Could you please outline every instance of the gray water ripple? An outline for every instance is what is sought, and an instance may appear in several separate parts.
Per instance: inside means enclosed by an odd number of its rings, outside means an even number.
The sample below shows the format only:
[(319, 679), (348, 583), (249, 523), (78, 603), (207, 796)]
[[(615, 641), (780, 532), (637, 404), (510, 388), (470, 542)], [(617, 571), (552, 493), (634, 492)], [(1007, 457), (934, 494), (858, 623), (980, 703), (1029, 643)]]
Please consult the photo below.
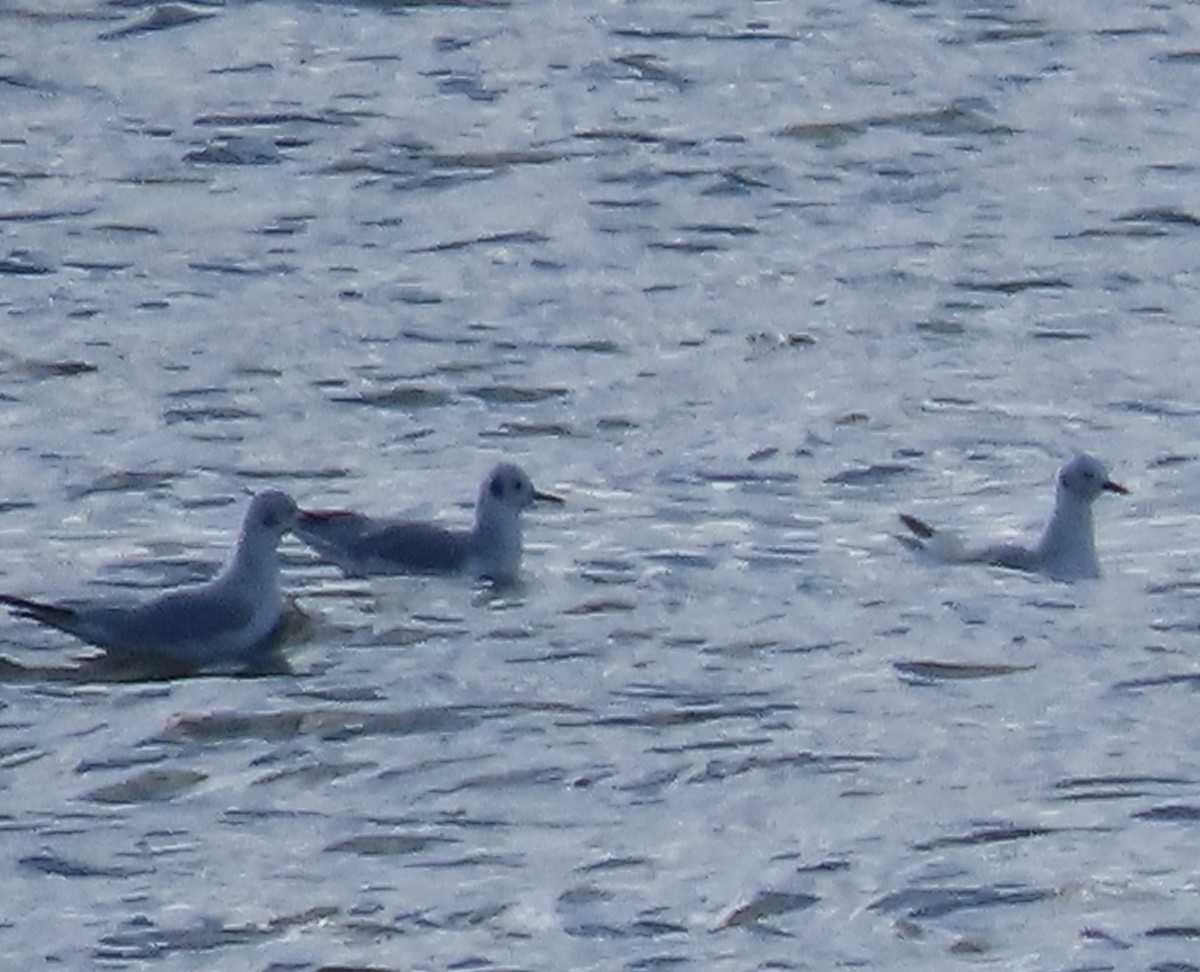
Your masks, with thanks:
[(93, 954), (94, 959), (104, 962), (160, 959), (175, 953), (202, 953), (237, 945), (250, 945), (282, 936), (290, 931), (327, 922), (339, 914), (339, 908), (332, 906), (319, 906), (297, 914), (277, 915), (260, 924), (231, 923), (215, 917), (209, 917), (190, 927), (160, 928), (144, 917), (131, 919), (122, 930), (102, 936)]
[(255, 137), (235, 136), (226, 136), (207, 142), (202, 148), (193, 150), (184, 154), (182, 161), (204, 165), (276, 165), (283, 160), (273, 141)]
[(751, 901), (734, 909), (717, 926), (716, 931), (744, 927), (761, 927), (764, 918), (771, 918), (804, 910), (818, 904), (821, 899), (814, 894), (774, 891), (761, 891), (755, 895)]
[(286, 740), (311, 736), (343, 739), (347, 735), (399, 735), (461, 731), (477, 721), (465, 712), (447, 708), (383, 711), (346, 708), (319, 708), (259, 713), (215, 713), (180, 716), (171, 722), (160, 737), (164, 741), (210, 742), (238, 739)]
[(869, 909), (886, 913), (901, 912), (908, 918), (940, 918), (961, 910), (1036, 903), (1055, 897), (1055, 891), (1048, 889), (997, 887), (909, 888), (886, 895), (869, 904)]
[(154, 873), (154, 868), (105, 864), (94, 864), (78, 859), (63, 857), (50, 852), (44, 852), (39, 854), (21, 858), (17, 864), (42, 874), (70, 879), (81, 878), (125, 879)]
[(55, 267), (46, 259), (24, 251), (10, 251), (8, 256), (0, 259), (0, 275), (30, 277), (38, 277), (52, 274), (56, 272)]
[(377, 857), (382, 856), (406, 856), (443, 845), (458, 843), (457, 838), (426, 834), (365, 834), (339, 840), (327, 846), (325, 850), (332, 853), (349, 853), (361, 856)]

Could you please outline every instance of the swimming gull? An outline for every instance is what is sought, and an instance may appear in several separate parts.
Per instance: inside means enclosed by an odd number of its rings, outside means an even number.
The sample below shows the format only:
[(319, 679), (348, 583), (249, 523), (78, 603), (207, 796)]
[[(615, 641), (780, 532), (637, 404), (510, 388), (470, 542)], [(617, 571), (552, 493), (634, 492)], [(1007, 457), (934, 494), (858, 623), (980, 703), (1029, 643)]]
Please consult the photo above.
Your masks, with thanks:
[(176, 589), (137, 605), (47, 603), (0, 593), (0, 603), (7, 604), (14, 614), (58, 629), (105, 650), (109, 658), (120, 661), (152, 661), (189, 669), (205, 669), (217, 665), (252, 661), (269, 651), (284, 620), (285, 603), (280, 584), (277, 546), (283, 534), (293, 528), (297, 507), (286, 493), (271, 489), (254, 496), (245, 515), (237, 545), (220, 574), (208, 583)]
[(1054, 510), (1036, 547), (1031, 548), (1012, 543), (994, 544), (976, 548), (967, 548), (956, 534), (938, 530), (914, 516), (901, 513), (900, 518), (913, 535), (898, 538), (911, 548), (926, 551), (936, 559), (946, 563), (980, 563), (1042, 574), (1056, 580), (1090, 579), (1101, 576), (1095, 549), (1092, 503), (1105, 491), (1127, 495), (1128, 489), (1111, 479), (1105, 464), (1090, 455), (1080, 454), (1063, 466), (1058, 473)]
[(451, 530), (429, 522), (395, 519), (375, 519), (355, 512), (299, 510), (295, 531), (299, 536), (349, 576), (360, 577), (375, 574), (467, 574), (499, 583), (512, 583), (519, 573), (522, 556), (521, 513), (537, 501), (561, 504), (562, 498), (536, 489), (526, 472), (512, 463), (500, 463), (489, 472), (480, 487), (475, 512), (475, 524), (471, 530)]

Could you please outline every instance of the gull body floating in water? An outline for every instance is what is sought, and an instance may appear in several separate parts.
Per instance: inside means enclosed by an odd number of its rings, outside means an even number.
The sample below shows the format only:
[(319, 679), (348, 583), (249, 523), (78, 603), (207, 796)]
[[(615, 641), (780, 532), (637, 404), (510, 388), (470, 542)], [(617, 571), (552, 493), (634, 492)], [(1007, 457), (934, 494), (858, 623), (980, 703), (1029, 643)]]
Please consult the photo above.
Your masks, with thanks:
[(958, 535), (938, 530), (914, 516), (900, 513), (900, 518), (913, 535), (898, 538), (910, 548), (924, 551), (943, 563), (979, 563), (1043, 574), (1055, 580), (1072, 580), (1096, 578), (1101, 575), (1095, 549), (1092, 504), (1103, 492), (1128, 493), (1126, 488), (1110, 479), (1107, 467), (1097, 459), (1087, 454), (1077, 456), (1059, 469), (1054, 510), (1037, 545), (1031, 548), (1012, 543), (994, 544), (973, 548), (967, 547)]
[(284, 620), (286, 603), (281, 588), (277, 548), (282, 535), (294, 526), (296, 506), (286, 493), (270, 490), (254, 496), (246, 513), (237, 545), (220, 574), (208, 583), (176, 589), (137, 605), (45, 603), (3, 593), (0, 599), (18, 617), (28, 618), (70, 634), (104, 650), (112, 661), (149, 662), (189, 671), (252, 662), (271, 651)]
[(355, 512), (299, 510), (295, 533), (350, 577), (380, 574), (467, 574), (502, 584), (513, 582), (519, 574), (523, 551), (521, 513), (535, 502), (563, 503), (560, 497), (537, 490), (526, 473), (513, 463), (502, 463), (492, 468), (481, 485), (475, 510), (475, 524), (471, 530), (451, 530), (429, 522), (394, 519), (375, 519)]

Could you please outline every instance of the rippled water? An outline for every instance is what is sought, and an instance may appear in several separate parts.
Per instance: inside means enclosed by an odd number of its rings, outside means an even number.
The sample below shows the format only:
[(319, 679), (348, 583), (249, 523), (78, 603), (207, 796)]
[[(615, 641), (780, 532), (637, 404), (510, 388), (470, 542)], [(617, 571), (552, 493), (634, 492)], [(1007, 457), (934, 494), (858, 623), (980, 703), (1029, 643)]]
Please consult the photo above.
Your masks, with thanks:
[[(287, 586), (311, 620), (283, 677), (112, 681), (63, 636), (11, 619), (0, 624), (0, 865), (6, 890), (0, 950), (12, 967), (317, 968), (917, 968), (966, 962), (1041, 969), (1196, 968), (1198, 574), (1195, 236), (1200, 39), (1190, 4), (528, 2), (143, 4), (17, 1), (0, 8), (0, 401), (2, 589), (30, 596), (131, 596), (210, 575), (231, 541), (248, 490), (278, 485), (306, 504), (467, 520), (479, 477), (504, 456), (569, 503), (529, 514), (524, 584), (498, 593), (443, 579), (346, 580), (289, 540)], [(996, 536), (1034, 532), (1049, 508), (1054, 468), (1076, 447), (1101, 453), (1134, 494), (1097, 506), (1103, 581), (1069, 586), (995, 571), (929, 568), (893, 540), (898, 509)]]

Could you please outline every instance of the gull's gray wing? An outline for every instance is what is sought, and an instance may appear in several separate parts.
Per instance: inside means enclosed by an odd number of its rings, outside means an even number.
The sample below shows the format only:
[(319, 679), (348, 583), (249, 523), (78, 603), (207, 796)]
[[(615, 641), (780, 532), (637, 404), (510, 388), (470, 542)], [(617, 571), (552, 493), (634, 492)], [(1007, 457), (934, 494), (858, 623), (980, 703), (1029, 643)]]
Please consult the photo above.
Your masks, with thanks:
[(375, 520), (350, 512), (315, 512), (303, 511), (294, 531), (321, 554), (338, 565), (350, 576), (374, 574), (445, 574), (461, 572), (467, 568), (472, 550), (472, 535), (465, 531), (450, 531), (431, 523), (402, 520)]
[(278, 627), (278, 619), (257, 619), (252, 605), (244, 598), (222, 588), (210, 586), (173, 592), (143, 605), (129, 606), (93, 604), (68, 605), (38, 602), (9, 595), (0, 596), (0, 603), (8, 604), (17, 615), (43, 623), (105, 650), (113, 658), (134, 659), (155, 658), (198, 668), (217, 662), (236, 660), (253, 655), (270, 643)]
[(253, 606), (236, 592), (212, 586), (176, 591), (134, 608), (99, 606), (79, 609), (80, 623), (94, 631), (96, 643), (115, 652), (135, 655), (153, 654), (172, 659), (202, 665), (254, 650), (266, 638), (270, 636), (277, 625), (261, 630), (254, 630), (255, 612)]
[(393, 567), (396, 573), (455, 573), (466, 569), (470, 554), (470, 533), (446, 530), (433, 524), (411, 521), (392, 521), (380, 524), (363, 534), (355, 548), (355, 555), (363, 561)]
[(1042, 568), (1041, 559), (1037, 551), (1017, 544), (1006, 543), (991, 545), (968, 555), (970, 560), (994, 566), (1030, 572), (1036, 572)]

